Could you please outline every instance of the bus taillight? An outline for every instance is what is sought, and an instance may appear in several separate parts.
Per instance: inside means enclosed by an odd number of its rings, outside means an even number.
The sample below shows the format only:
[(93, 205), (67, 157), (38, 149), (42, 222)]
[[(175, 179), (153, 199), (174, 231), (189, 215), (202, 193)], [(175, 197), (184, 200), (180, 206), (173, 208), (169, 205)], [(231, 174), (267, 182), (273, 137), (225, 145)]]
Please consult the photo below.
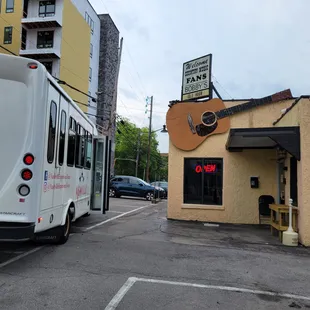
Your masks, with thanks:
[(21, 173), (22, 179), (26, 181), (28, 181), (32, 178), (33, 174), (31, 170), (27, 169), (24, 169)]
[(28, 66), (30, 69), (37, 69), (38, 65), (35, 63), (29, 63)]
[(24, 185), (20, 185), (18, 191), (20, 195), (24, 197), (25, 196), (26, 196), (30, 193), (30, 189), (27, 185), (23, 184)]
[(34, 156), (31, 154), (26, 154), (24, 157), (24, 163), (27, 165), (31, 165), (34, 161)]

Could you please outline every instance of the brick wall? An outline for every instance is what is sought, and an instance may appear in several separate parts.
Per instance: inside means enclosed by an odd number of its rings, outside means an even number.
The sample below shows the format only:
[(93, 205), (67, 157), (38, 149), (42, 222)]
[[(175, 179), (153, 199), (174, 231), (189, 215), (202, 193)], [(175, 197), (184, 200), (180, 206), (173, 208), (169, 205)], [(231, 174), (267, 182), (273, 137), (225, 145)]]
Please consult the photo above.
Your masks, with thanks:
[[(97, 122), (100, 126), (106, 128), (105, 134), (109, 136), (113, 145), (115, 140), (115, 127), (114, 114), (116, 111), (116, 103), (117, 99), (114, 91), (116, 84), (117, 69), (119, 53), (119, 32), (109, 14), (99, 14), (100, 22), (100, 41), (99, 64), (99, 69), (98, 92), (102, 94), (98, 94), (97, 115), (98, 115)], [(111, 164), (114, 160), (114, 150), (111, 155)], [(113, 174), (112, 167), (111, 168), (111, 174)]]

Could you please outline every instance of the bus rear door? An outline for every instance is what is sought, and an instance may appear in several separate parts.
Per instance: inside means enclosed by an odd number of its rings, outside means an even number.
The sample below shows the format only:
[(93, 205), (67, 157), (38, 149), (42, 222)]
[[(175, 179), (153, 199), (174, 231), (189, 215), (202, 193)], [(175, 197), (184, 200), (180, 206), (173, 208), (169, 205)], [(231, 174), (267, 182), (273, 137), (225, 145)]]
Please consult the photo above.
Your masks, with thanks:
[(57, 153), (55, 157), (55, 169), (56, 175), (54, 191), (53, 200), (53, 206), (58, 208), (58, 207), (66, 205), (70, 195), (65, 195), (66, 192), (69, 192), (69, 181), (66, 174), (66, 154), (67, 136), (66, 136), (68, 124), (68, 117), (69, 103), (61, 95), (58, 111), (58, 133), (56, 141), (57, 145), (56, 149)]
[(54, 205), (55, 189), (57, 170), (56, 172), (57, 149), (58, 123), (59, 108), (60, 96), (59, 92), (53, 87), (49, 85), (48, 97), (48, 101), (46, 129), (47, 142), (45, 148), (45, 155), (43, 159), (44, 163), (44, 180), (41, 210), (46, 210), (52, 208)]

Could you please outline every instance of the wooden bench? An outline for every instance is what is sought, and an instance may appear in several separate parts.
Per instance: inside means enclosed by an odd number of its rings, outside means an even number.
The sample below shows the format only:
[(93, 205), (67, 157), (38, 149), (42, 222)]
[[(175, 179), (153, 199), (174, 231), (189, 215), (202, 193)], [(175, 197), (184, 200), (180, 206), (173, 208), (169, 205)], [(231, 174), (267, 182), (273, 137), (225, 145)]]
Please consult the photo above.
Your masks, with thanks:
[[(285, 205), (277, 204), (270, 204), (269, 207), (271, 211), (270, 225), (271, 229), (271, 234), (274, 235), (276, 231), (277, 232), (279, 237), (279, 239), (282, 243), (282, 233), (288, 229), (289, 223), (289, 206)], [(297, 232), (297, 224), (298, 208), (296, 207), (292, 207), (292, 225), (295, 232)]]

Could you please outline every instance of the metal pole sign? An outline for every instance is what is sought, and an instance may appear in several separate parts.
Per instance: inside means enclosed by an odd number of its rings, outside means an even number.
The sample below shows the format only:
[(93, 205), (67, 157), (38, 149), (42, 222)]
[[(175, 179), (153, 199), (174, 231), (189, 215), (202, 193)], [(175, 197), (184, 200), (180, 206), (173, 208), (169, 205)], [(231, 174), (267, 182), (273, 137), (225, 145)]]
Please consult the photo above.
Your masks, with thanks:
[(199, 99), (208, 97), (212, 97), (211, 71), (212, 61), (212, 54), (208, 54), (208, 55), (189, 61), (183, 64), (182, 90), (181, 99), (183, 101), (195, 99)]

